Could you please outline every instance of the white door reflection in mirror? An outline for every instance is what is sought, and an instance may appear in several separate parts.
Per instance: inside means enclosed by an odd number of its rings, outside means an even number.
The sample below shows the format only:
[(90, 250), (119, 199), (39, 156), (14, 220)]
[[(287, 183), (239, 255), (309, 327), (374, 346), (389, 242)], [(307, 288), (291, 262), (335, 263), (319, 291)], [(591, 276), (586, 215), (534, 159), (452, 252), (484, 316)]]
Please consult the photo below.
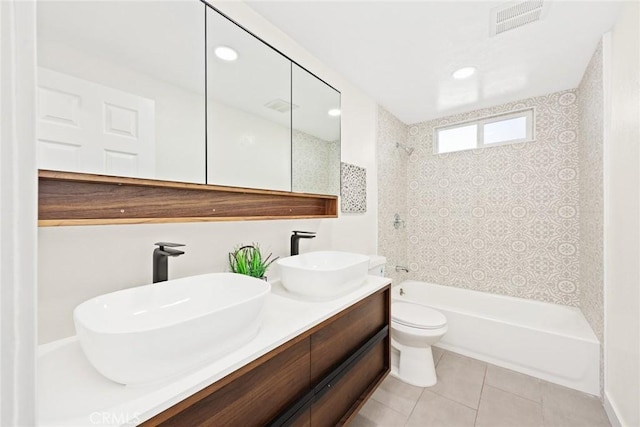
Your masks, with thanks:
[(293, 63), (292, 76), (292, 94), (293, 104), (298, 107), (293, 111), (292, 154), (292, 187), (294, 192), (338, 195), (340, 187), (340, 93), (307, 71)]
[(198, 183), (205, 183), (205, 6), (199, 1), (53, 1), (38, 2), (37, 19), (39, 81), (38, 118), (39, 168)]
[(37, 121), (38, 163), (40, 168), (64, 171), (83, 171), (102, 174), (132, 177), (155, 177), (155, 101), (40, 67), (38, 71)]
[(291, 104), (291, 63), (288, 59), (214, 10), (207, 7), (207, 184), (291, 191), (291, 110), (297, 107)]

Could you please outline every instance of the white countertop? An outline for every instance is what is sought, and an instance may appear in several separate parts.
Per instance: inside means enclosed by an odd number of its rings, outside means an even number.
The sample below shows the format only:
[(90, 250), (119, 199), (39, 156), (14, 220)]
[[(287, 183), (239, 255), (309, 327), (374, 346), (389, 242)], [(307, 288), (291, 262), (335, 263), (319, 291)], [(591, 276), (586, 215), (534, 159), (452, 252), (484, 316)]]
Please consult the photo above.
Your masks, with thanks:
[(349, 294), (330, 301), (312, 302), (294, 298), (277, 282), (272, 283), (272, 291), (267, 300), (260, 331), (254, 339), (240, 348), (217, 360), (186, 373), (178, 379), (145, 386), (123, 386), (101, 376), (86, 360), (76, 336), (40, 346), (38, 360), (38, 413), (40, 426), (61, 426), (136, 425), (152, 417), (304, 332), (390, 283), (390, 278), (369, 276), (364, 285)]

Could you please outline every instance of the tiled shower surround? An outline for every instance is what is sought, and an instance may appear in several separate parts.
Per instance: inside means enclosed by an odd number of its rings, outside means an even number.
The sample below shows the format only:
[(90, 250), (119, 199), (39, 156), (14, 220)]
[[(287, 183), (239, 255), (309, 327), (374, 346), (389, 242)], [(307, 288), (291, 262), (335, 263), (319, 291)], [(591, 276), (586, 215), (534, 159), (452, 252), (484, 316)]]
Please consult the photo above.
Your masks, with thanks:
[(603, 262), (603, 208), (604, 204), (603, 187), (603, 153), (604, 121), (602, 61), (603, 57), (602, 43), (600, 44), (589, 64), (577, 91), (580, 112), (579, 133), (580, 144), (579, 149), (580, 191), (580, 306), (587, 319), (602, 344), (604, 337), (603, 283), (604, 279)]
[[(390, 275), (397, 281), (405, 278), (579, 307), (599, 339), (603, 343), (603, 149), (604, 127), (602, 49), (601, 44), (596, 50), (577, 89), (564, 91), (406, 126), (384, 109), (379, 108), (378, 139), (379, 161), (379, 254), (389, 254), (393, 264), (407, 264), (411, 271), (407, 276)], [(533, 107), (535, 111), (535, 141), (438, 155), (433, 153), (434, 131), (436, 127), (509, 112)], [(406, 215), (406, 228), (402, 230), (391, 229), (394, 211)], [(395, 147), (396, 141), (416, 149), (410, 157)]]
[[(588, 66), (577, 90), (580, 119), (579, 123), (580, 219), (579, 223), (580, 229), (580, 307), (599, 340), (604, 345), (604, 270), (603, 263), (604, 241), (603, 141), (604, 137), (603, 51), (602, 42), (596, 50)], [(604, 346), (601, 345), (601, 366), (600, 373), (601, 395), (604, 396)]]
[[(392, 278), (394, 283), (398, 283), (407, 277), (407, 273), (395, 272), (395, 265), (407, 265), (407, 239), (406, 224), (408, 219), (407, 212), (407, 176), (406, 172), (409, 156), (402, 150), (396, 148), (396, 142), (405, 143), (407, 136), (407, 126), (380, 106), (378, 112), (377, 158), (378, 164), (378, 253), (387, 257), (386, 270), (386, 276)], [(401, 223), (398, 228), (393, 227), (394, 214), (398, 214), (405, 223)]]
[(340, 185), (339, 181), (340, 171), (340, 141), (326, 141), (301, 131), (294, 129), (292, 133), (292, 158), (296, 160), (292, 162), (292, 181), (293, 191), (322, 194), (338, 194)]
[[(424, 281), (575, 306), (579, 305), (578, 286), (578, 238), (579, 232), (578, 209), (578, 109), (574, 90), (552, 94), (412, 125), (407, 127), (406, 143), (415, 149), (406, 166), (406, 201), (408, 217), (406, 246), (410, 277)], [(535, 141), (438, 155), (433, 154), (433, 135), (436, 127), (531, 107), (535, 108)]]

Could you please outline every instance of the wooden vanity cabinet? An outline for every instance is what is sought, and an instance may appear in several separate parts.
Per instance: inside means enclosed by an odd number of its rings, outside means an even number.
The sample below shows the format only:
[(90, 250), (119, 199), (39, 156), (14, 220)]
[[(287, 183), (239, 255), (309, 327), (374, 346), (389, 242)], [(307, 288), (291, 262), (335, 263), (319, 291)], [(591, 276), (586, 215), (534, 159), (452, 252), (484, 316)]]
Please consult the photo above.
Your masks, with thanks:
[(390, 366), (386, 361), (389, 352), (386, 341), (382, 341), (377, 344), (366, 356), (347, 373), (343, 379), (336, 384), (332, 391), (325, 394), (311, 406), (311, 426), (327, 426), (342, 425), (352, 418), (375, 390), (379, 383), (378, 379), (383, 379), (389, 371), (385, 370), (384, 375), (380, 376), (382, 366)]
[(347, 424), (390, 371), (390, 287), (387, 286), (309, 330), (145, 422), (143, 426), (297, 426), (321, 427)]
[(361, 346), (384, 326), (388, 324), (387, 319), (387, 305), (384, 301), (384, 294), (374, 294), (335, 316), (322, 324), (320, 328), (311, 335), (311, 382), (316, 383), (325, 376), (342, 361)]

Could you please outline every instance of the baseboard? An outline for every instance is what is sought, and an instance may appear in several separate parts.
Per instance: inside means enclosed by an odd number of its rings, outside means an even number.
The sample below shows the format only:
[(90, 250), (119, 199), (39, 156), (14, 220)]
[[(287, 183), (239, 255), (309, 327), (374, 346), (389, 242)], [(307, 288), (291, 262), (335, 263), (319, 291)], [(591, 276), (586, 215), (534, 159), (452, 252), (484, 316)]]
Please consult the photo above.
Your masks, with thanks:
[(604, 408), (612, 427), (622, 427), (622, 425), (614, 407), (608, 397), (607, 393), (605, 391), (604, 396)]

